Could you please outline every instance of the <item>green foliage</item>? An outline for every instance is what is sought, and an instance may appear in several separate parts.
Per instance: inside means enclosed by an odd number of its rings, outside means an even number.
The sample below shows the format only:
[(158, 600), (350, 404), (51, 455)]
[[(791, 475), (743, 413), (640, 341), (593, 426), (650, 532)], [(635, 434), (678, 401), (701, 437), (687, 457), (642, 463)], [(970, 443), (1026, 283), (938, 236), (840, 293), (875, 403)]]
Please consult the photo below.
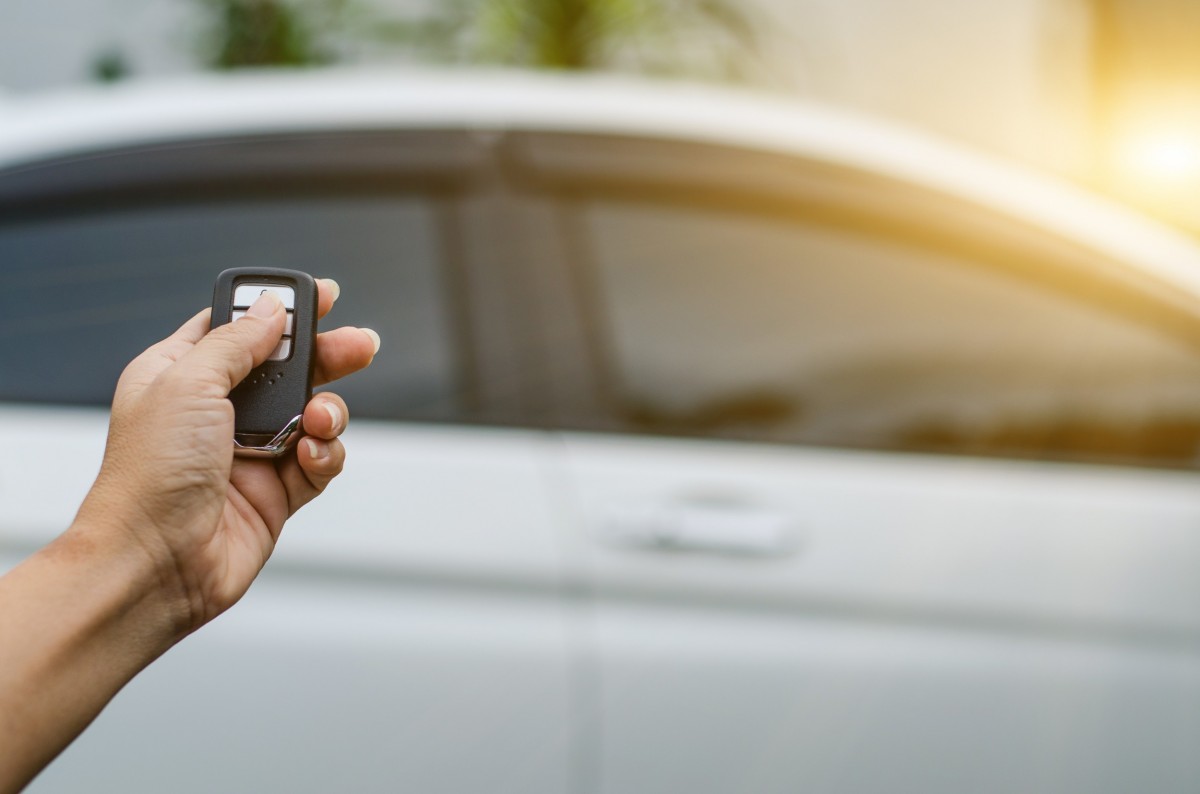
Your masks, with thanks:
[(420, 50), (424, 55), (443, 61), (499, 64), (568, 70), (617, 69), (655, 74), (673, 74), (735, 80), (751, 80), (758, 61), (758, 27), (750, 13), (734, 0), (440, 0), (436, 11), (422, 18), (375, 25), (374, 36)]
[(575, 70), (605, 69), (743, 81), (756, 79), (759, 24), (737, 0), (430, 0), (429, 11), (421, 16), (383, 17), (384, 0), (189, 0), (205, 10), (210, 25), (203, 52), (206, 63), (215, 68), (316, 65), (337, 60), (339, 43), (344, 51), (380, 55), (396, 52), (440, 62), (508, 65), (539, 68)]
[(303, 66), (324, 64), (334, 60), (334, 53), (326, 41), (328, 23), (337, 19), (346, 4), (341, 0), (310, 0), (306, 2), (288, 2), (284, 0), (194, 0), (205, 10), (210, 21), (210, 29), (204, 43), (204, 57), (209, 66), (220, 69), (263, 66)]
[(103, 51), (93, 59), (90, 69), (92, 79), (97, 82), (104, 83), (113, 83), (125, 79), (133, 72), (126, 55), (121, 50), (113, 48)]

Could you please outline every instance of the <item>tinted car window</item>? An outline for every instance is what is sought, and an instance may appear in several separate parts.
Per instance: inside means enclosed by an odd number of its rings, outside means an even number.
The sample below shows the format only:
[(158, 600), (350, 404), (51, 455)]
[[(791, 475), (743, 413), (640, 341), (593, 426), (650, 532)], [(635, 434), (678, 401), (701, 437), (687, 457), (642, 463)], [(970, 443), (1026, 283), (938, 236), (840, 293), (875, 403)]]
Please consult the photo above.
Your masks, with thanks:
[(373, 327), (394, 346), (379, 356), (370, 370), (338, 385), (359, 416), (445, 418), (454, 416), (458, 392), (455, 355), (450, 340), (433, 208), (420, 197), (342, 196), (248, 201), (229, 199), (29, 219), (0, 226), (0, 265), (6, 281), (0, 302), (0, 400), (108, 405), (118, 373), (131, 358), (211, 301), (212, 282), (219, 271), (232, 266), (288, 267), (338, 279), (344, 290), (337, 310), (323, 327), (345, 323)]
[(602, 362), (617, 426), (636, 431), (878, 449), (1191, 466), (1200, 443), (1200, 356), (1194, 343), (1178, 333), (1115, 311), (989, 264), (909, 240), (809, 221), (714, 208), (608, 199), (581, 203), (579, 210), (591, 257)]

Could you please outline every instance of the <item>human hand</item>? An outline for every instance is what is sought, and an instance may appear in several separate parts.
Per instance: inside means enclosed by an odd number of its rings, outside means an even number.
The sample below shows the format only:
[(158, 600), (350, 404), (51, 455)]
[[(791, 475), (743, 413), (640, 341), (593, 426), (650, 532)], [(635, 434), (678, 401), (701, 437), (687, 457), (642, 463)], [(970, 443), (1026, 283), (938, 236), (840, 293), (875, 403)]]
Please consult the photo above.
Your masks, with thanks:
[[(269, 292), (242, 319), (209, 332), (209, 310), (199, 313), (174, 334), (137, 357), (122, 374), (114, 398), (107, 447), (99, 475), (68, 531), (0, 578), (0, 748), (0, 792), (19, 790), (80, 733), (124, 684), (177, 641), (239, 600), (269, 557), (286, 518), (320, 493), (342, 469), (345, 453), (339, 438), (349, 416), (343, 400), (329, 393), (316, 394), (303, 413), (305, 434), (294, 453), (274, 460), (233, 458), (234, 411), (227, 394), (256, 366), (266, 360), (282, 336), (286, 311)], [(366, 367), (378, 350), (378, 335), (362, 329), (343, 328), (317, 335), (314, 381), (319, 385)], [(318, 316), (328, 313), (339, 291), (333, 281), (318, 281)]]
[[(209, 332), (209, 309), (199, 313), (172, 335), (137, 357), (122, 374), (114, 397), (108, 442), (101, 470), (71, 531), (85, 532), (144, 554), (161, 581), (181, 637), (227, 609), (244, 594), (272, 552), (286, 519), (319, 494), (342, 469), (346, 453), (338, 436), (345, 430), (349, 412), (342, 398), (328, 392), (316, 394), (303, 412), (304, 435), (294, 453), (275, 460), (233, 457), (234, 410), (227, 397), (231, 389), (269, 356), (283, 333), (285, 310), (269, 292), (240, 320)], [(346, 327), (317, 335), (314, 385), (325, 384), (368, 366), (378, 349), (379, 338), (373, 331)], [(339, 291), (333, 281), (318, 280), (318, 317), (327, 314)]]

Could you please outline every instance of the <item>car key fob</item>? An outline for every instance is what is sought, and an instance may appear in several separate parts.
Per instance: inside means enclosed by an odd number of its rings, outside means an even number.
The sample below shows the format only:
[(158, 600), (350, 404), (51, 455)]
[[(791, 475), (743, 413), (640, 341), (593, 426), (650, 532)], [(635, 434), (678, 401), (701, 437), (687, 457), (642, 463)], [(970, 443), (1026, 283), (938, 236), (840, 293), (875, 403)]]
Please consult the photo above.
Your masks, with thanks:
[(302, 414), (311, 397), (315, 356), (318, 292), (314, 277), (299, 271), (271, 268), (236, 268), (223, 271), (215, 283), (211, 322), (212, 329), (241, 318), (262, 293), (270, 291), (279, 297), (287, 311), (284, 336), (267, 361), (254, 369), (228, 396), (235, 409), (234, 454), (253, 457), (273, 457), (285, 454), (302, 436)]

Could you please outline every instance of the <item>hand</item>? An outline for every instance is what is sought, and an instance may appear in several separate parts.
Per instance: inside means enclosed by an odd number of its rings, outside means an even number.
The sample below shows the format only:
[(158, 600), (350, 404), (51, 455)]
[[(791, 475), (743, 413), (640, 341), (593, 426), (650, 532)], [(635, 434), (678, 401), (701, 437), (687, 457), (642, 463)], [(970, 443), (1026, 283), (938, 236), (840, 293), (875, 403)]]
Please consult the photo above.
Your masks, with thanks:
[[(278, 299), (268, 292), (240, 320), (209, 332), (209, 310), (199, 313), (168, 338), (139, 355), (123, 372), (115, 392), (108, 442), (101, 471), (71, 531), (101, 534), (105, 542), (124, 544), (146, 555), (169, 597), (180, 636), (199, 627), (232, 605), (243, 595), (270, 556), (286, 519), (320, 493), (342, 469), (346, 451), (338, 437), (345, 429), (349, 414), (343, 399), (328, 392), (316, 394), (303, 413), (304, 436), (293, 453), (274, 460), (233, 457), (234, 410), (227, 397), (231, 389), (268, 357), (283, 333), (285, 312)], [(379, 338), (372, 330), (342, 328), (318, 335), (314, 385), (324, 384), (368, 366), (378, 348)], [(318, 316), (325, 316), (337, 298), (337, 283), (319, 279)]]
[[(346, 455), (339, 438), (349, 416), (343, 400), (329, 393), (317, 394), (303, 412), (305, 436), (294, 453), (275, 460), (233, 458), (234, 413), (227, 394), (256, 366), (266, 360), (282, 336), (286, 311), (269, 292), (242, 319), (209, 332), (209, 311), (200, 312), (174, 334), (137, 357), (121, 375), (114, 399), (107, 447), (99, 475), (70, 529), (0, 579), (0, 792), (18, 791), (80, 732), (133, 676), (184, 636), (239, 600), (270, 555), (286, 518), (321, 492), (341, 470)], [(320, 385), (366, 367), (378, 350), (379, 338), (373, 331), (343, 327), (317, 336), (315, 380)], [(338, 295), (337, 283), (319, 280), (318, 315), (326, 315)]]

